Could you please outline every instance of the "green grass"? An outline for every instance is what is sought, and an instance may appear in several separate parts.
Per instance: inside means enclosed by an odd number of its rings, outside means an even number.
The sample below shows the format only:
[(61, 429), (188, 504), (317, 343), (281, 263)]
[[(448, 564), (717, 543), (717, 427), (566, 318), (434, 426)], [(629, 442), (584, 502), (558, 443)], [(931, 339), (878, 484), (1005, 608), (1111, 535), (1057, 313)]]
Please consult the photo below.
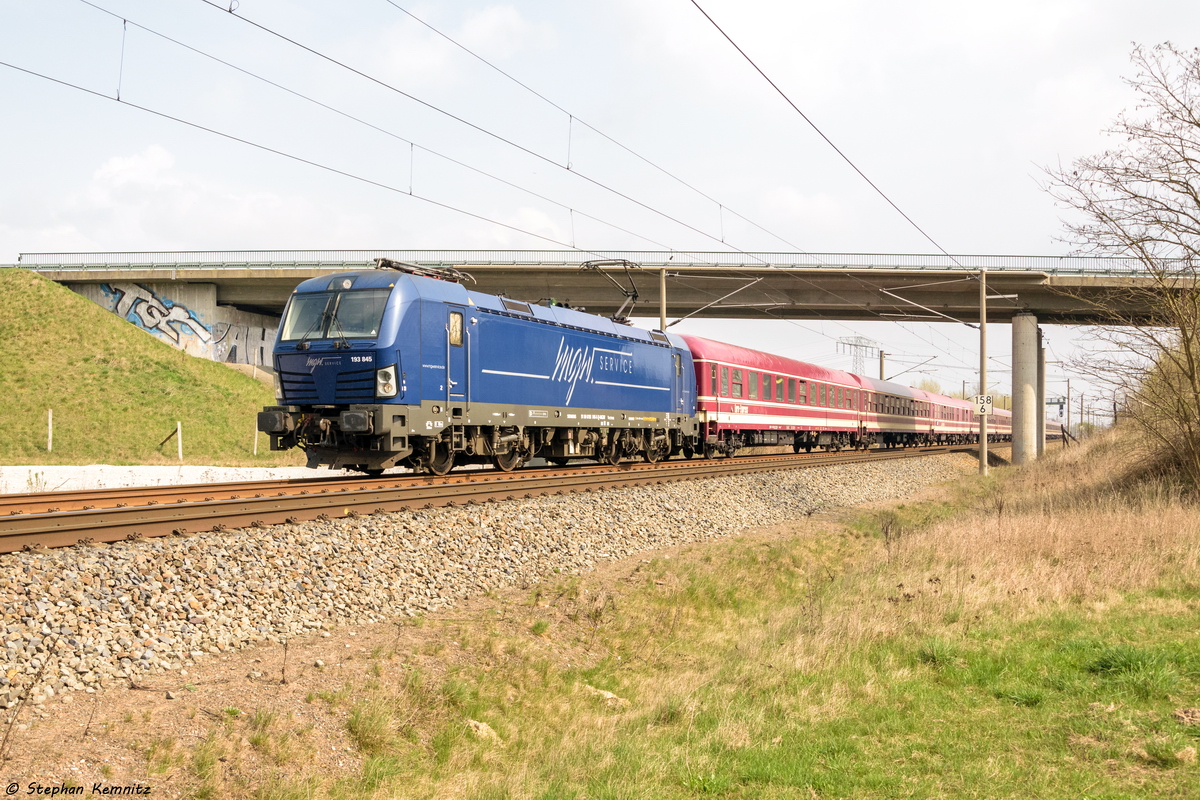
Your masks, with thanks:
[[(0, 269), (0, 393), (5, 399), (5, 436), (0, 439), (0, 464), (178, 464), (175, 439), (160, 448), (160, 443), (182, 422), (185, 464), (264, 465), (301, 464), (297, 453), (269, 453), (266, 437), (259, 437), (259, 456), (253, 456), (255, 414), (264, 406), (274, 404), (273, 393), (267, 385), (214, 362), (192, 357), (164, 343), (64, 287), (23, 269)], [(53, 452), (47, 452), (47, 411), (54, 411)]]

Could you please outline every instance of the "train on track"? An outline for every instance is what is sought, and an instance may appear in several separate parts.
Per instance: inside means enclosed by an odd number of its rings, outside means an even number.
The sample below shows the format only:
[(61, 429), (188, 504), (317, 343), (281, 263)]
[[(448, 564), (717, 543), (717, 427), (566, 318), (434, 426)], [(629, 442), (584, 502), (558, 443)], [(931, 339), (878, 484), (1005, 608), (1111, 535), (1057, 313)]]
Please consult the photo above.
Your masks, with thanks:
[[(637, 457), (652, 462), (674, 456), (731, 457), (744, 448), (781, 444), (800, 451), (978, 442), (978, 422), (968, 401), (706, 339), (645, 330), (548, 301), (539, 305), (466, 289), (460, 273), (377, 259), (375, 268), (323, 276), (300, 283), (287, 303), (273, 350), (277, 404), (258, 413), (257, 429), (268, 434), (274, 451), (302, 447), (311, 467), (349, 468), (373, 475), (398, 464), (440, 476), (458, 464), (490, 463), (507, 472), (538, 456), (560, 466), (576, 458), (608, 462)], [(989, 441), (1011, 440), (1011, 414), (997, 409), (989, 422)]]

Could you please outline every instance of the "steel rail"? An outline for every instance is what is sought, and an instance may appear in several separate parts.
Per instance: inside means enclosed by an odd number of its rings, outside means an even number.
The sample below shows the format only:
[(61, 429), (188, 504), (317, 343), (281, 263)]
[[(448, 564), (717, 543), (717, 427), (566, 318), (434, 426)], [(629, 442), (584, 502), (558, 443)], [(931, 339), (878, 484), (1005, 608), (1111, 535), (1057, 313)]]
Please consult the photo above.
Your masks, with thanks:
[[(372, 477), (363, 475), (335, 476), (321, 474), (311, 477), (195, 484), (175, 484), (58, 491), (0, 494), (0, 517), (35, 513), (116, 508), (134, 505), (192, 502), (199, 500), (220, 500), (262, 496), (267, 493), (296, 494), (328, 486), (339, 488), (359, 488), (397, 486), (426, 477), (421, 473), (394, 473)], [(527, 467), (525, 471), (574, 470), (589, 468), (612, 468), (580, 463), (570, 467)], [(498, 474), (491, 469), (475, 470), (454, 471), (445, 478), (458, 479), (475, 474), (485, 476)], [(795, 458), (820, 458), (824, 453), (795, 455)]]
[[(158, 487), (178, 496), (183, 489), (202, 489), (207, 499), (162, 504), (155, 500), (120, 507), (50, 511), (0, 517), (0, 554), (41, 547), (48, 548), (240, 528), (364, 516), (372, 514), (544, 496), (776, 470), (887, 460), (957, 452), (974, 452), (974, 445), (929, 448), (856, 451), (849, 454), (821, 454), (756, 456), (728, 459), (599, 465), (568, 469), (546, 468), (511, 472), (473, 471), (441, 476), (398, 476), (393, 481), (379, 478), (276, 482), (268, 487), (260, 481), (249, 484), (278, 490), (273, 496), (261, 491), (258, 496), (215, 499), (210, 487)], [(295, 491), (280, 490), (290, 484)]]

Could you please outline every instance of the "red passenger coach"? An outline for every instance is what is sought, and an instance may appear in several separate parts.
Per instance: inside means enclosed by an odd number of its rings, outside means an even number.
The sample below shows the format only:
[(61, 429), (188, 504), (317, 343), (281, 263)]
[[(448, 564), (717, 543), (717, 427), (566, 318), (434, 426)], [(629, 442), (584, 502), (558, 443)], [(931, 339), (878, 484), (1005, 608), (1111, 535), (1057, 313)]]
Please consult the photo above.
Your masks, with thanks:
[(694, 336), (682, 336), (692, 353), (696, 371), (700, 438), (706, 457), (722, 453), (730, 456), (743, 447), (765, 445), (790, 445), (796, 451), (821, 446), (836, 449), (862, 445), (859, 411), (861, 404), (861, 378), (852, 374)]
[[(795, 450), (865, 448), (874, 445), (889, 447), (977, 442), (979, 421), (970, 402), (917, 389), (692, 336), (682, 337), (692, 352), (696, 373), (699, 440), (705, 456), (732, 455), (742, 448), (763, 445), (790, 445)], [(1011, 440), (1011, 414), (997, 409), (989, 421), (989, 441)]]

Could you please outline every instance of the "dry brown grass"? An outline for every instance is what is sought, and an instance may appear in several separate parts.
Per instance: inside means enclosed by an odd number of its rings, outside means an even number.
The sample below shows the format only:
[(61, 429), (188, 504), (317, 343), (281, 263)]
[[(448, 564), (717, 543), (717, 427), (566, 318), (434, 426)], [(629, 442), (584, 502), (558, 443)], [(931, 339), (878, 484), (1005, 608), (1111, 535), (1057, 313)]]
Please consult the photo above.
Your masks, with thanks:
[[(741, 630), (741, 649), (751, 661), (766, 653), (781, 658), (776, 643), (788, 639), (789, 666), (802, 670), (825, 668), (846, 654), (901, 634), (955, 637), (991, 620), (1017, 621), (1070, 607), (1098, 613), (1132, 593), (1183, 585), (1200, 575), (1200, 516), (1195, 503), (1169, 482), (1151, 477), (1142, 451), (1112, 434), (1067, 450), (1051, 450), (1044, 461), (1022, 470), (1008, 469), (973, 490), (972, 512), (918, 531), (894, 533), (890, 547), (876, 540), (865, 557), (846, 561), (846, 571), (834, 575), (820, 558), (794, 567), (799, 573), (824, 583), (815, 611), (798, 620), (795, 608), (780, 609), (751, 636)], [(1139, 602), (1160, 612), (1185, 602), (1146, 597)], [(840, 704), (832, 690), (821, 713), (836, 714)]]

